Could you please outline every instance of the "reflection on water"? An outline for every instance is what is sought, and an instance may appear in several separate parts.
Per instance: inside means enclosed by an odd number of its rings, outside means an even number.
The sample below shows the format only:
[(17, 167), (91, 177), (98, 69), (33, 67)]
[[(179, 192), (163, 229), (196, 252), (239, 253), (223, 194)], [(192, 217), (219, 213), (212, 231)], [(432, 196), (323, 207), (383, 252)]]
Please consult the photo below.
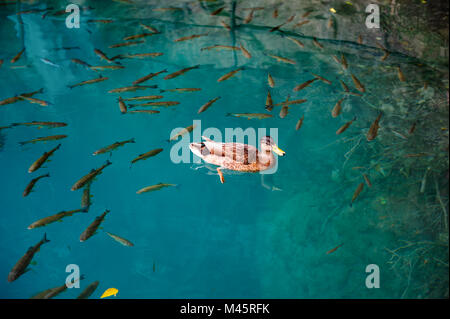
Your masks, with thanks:
[[(66, 264), (78, 264), (86, 276), (82, 288), (99, 279), (99, 288), (90, 298), (97, 298), (111, 285), (119, 288), (118, 298), (440, 298), (448, 296), (448, 2), (380, 1), (380, 29), (366, 28), (366, 8), (370, 1), (163, 1), (72, 1), (80, 6), (81, 28), (67, 29), (65, 22), (67, 14), (59, 1), (8, 1), (0, 2), (2, 52), (0, 70), (0, 127), (21, 123), (0, 131), (0, 152), (2, 212), (0, 218), (1, 276), (7, 276), (17, 259), (46, 232), (50, 241), (36, 256), (37, 263), (27, 274), (0, 290), (1, 298), (27, 298), (64, 281)], [(191, 126), (194, 120), (201, 120), (202, 129), (215, 128), (223, 134), (226, 128), (277, 128), (278, 144), (287, 154), (278, 158), (277, 173), (268, 175), (225, 172), (225, 184), (221, 184), (214, 165), (206, 164), (174, 164), (170, 159), (169, 135), (174, 128)], [(108, 158), (113, 163), (91, 184), (92, 204), (87, 214), (77, 214), (37, 230), (25, 229), (34, 221), (57, 212), (79, 208), (83, 191), (69, 192), (72, 184), (92, 169), (102, 166)], [(78, 235), (107, 208), (111, 211), (98, 234), (82, 244)], [(365, 288), (365, 267), (376, 263), (381, 269), (381, 289)], [(31, 163), (61, 142), (62, 146), (35, 176), (26, 172)], [(97, 149), (133, 138), (137, 140), (110, 153), (91, 156)], [(31, 179), (48, 171), (51, 178), (40, 180), (28, 198), (21, 195)], [(20, 146), (18, 142), (65, 133), (69, 138)], [(172, 183), (180, 186), (137, 195), (136, 190), (159, 183)], [(125, 247), (107, 237), (104, 231), (120, 235), (134, 243), (134, 247)], [(130, 165), (131, 159), (156, 148), (164, 148), (162, 153)], [(65, 122), (67, 127), (27, 124), (32, 121)], [(267, 114), (253, 118), (225, 116), (230, 113)], [(200, 65), (177, 77), (165, 79), (170, 73)], [(142, 85), (134, 91), (107, 92), (136, 84)], [(55, 298), (74, 298), (80, 293), (68, 290)], [(204, 112), (198, 113), (201, 106), (219, 96)], [(199, 142), (200, 137), (187, 133), (189, 141)], [(118, 101), (120, 95), (128, 109), (126, 113)], [(142, 101), (127, 99), (151, 95)], [(159, 112), (132, 113), (136, 110), (151, 110)], [(184, 92), (180, 88), (202, 89)]]

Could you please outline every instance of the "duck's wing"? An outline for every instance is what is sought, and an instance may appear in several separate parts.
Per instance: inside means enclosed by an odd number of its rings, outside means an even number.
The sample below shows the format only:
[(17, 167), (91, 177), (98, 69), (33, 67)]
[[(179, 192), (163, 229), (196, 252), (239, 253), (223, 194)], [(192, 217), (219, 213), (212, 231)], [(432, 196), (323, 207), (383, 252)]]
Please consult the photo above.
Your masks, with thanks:
[(250, 145), (239, 143), (213, 143), (210, 147), (210, 145), (207, 146), (209, 150), (211, 155), (225, 157), (229, 160), (246, 165), (256, 162), (257, 154), (257, 148)]

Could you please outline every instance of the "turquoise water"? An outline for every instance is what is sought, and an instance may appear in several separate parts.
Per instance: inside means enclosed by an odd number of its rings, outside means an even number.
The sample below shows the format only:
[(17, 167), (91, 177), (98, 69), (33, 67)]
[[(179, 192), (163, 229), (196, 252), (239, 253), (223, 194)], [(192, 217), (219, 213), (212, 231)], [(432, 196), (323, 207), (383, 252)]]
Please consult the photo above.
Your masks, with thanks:
[[(0, 7), (1, 42), (0, 99), (44, 88), (44, 93), (33, 96), (51, 103), (45, 107), (23, 101), (0, 107), (0, 126), (35, 120), (66, 122), (67, 127), (53, 129), (18, 126), (0, 131), (0, 212), (0, 298), (28, 298), (41, 291), (64, 284), (67, 264), (76, 264), (85, 276), (81, 288), (96, 280), (101, 283), (91, 298), (97, 298), (110, 286), (119, 289), (119, 298), (427, 298), (426, 284), (431, 282), (430, 273), (445, 274), (439, 278), (448, 284), (448, 238), (433, 251), (442, 264), (421, 255), (406, 274), (392, 267), (390, 249), (402, 246), (401, 240), (432, 242), (434, 234), (423, 224), (407, 225), (395, 219), (411, 207), (398, 200), (419, 188), (424, 165), (407, 180), (380, 159), (383, 148), (391, 145), (392, 129), (407, 131), (412, 118), (399, 119), (410, 110), (410, 101), (422, 99), (428, 104), (430, 94), (438, 99), (446, 93), (435, 78), (437, 66), (418, 67), (419, 59), (393, 52), (386, 62), (380, 61), (381, 51), (372, 45), (319, 37), (324, 49), (313, 46), (312, 34), (306, 31), (296, 36), (306, 45), (303, 50), (277, 32), (269, 33), (255, 17), (255, 27), (244, 26), (231, 33), (216, 22), (229, 16), (211, 17), (197, 6), (174, 1), (169, 4), (184, 8), (182, 12), (156, 12), (157, 3), (130, 5), (107, 1), (83, 1), (82, 5), (94, 8), (81, 14), (81, 29), (66, 29), (63, 17), (48, 16), (42, 20), (42, 13), (15, 15), (16, 11), (32, 8), (45, 9), (47, 5), (36, 3)], [(196, 163), (172, 163), (167, 141), (173, 129), (190, 126), (194, 120), (201, 120), (202, 129), (216, 128), (224, 134), (226, 128), (278, 128), (278, 146), (286, 152), (286, 156), (278, 159), (278, 169), (273, 175), (225, 173), (226, 183), (221, 184), (215, 171)], [(112, 89), (129, 85), (141, 76), (167, 69), (169, 73), (198, 64), (199, 68), (166, 82), (162, 74), (144, 83), (159, 88), (119, 94), (124, 97), (159, 94), (160, 89), (199, 87), (202, 91), (189, 93), (165, 92), (163, 100), (180, 101), (180, 105), (158, 108), (160, 114), (120, 114), (117, 100), (119, 93), (106, 93)], [(91, 185), (93, 203), (87, 214), (77, 214), (42, 228), (28, 230), (27, 226), (40, 218), (80, 207), (82, 190), (70, 191), (70, 187), (91, 169), (100, 167), (108, 158), (112, 163)], [(164, 52), (161, 57), (119, 60), (125, 69), (100, 71), (107, 81), (70, 89), (66, 86), (97, 77), (96, 73), (69, 60), (78, 58), (92, 65), (108, 65), (94, 54), (95, 47), (110, 56), (128, 53)], [(274, 103), (283, 102), (289, 93), (292, 99), (307, 99), (307, 103), (291, 106), (285, 119), (279, 117), (280, 106), (275, 106), (272, 118), (260, 120), (230, 117), (226, 113), (265, 113), (268, 71), (277, 84), (270, 90)], [(35, 257), (36, 264), (15, 282), (6, 282), (9, 271), (29, 247), (41, 239), (45, 231), (49, 240)], [(350, 96), (343, 102), (343, 114), (333, 119), (329, 113), (343, 93), (338, 79), (343, 79), (356, 93), (349, 72), (356, 74), (368, 91), (362, 97)], [(110, 44), (123, 42), (123, 37), (144, 32), (138, 22), (150, 24), (161, 32), (136, 46), (109, 49)], [(376, 140), (368, 143), (364, 136), (380, 110), (389, 115), (392, 107), (396, 116), (386, 119)], [(79, 242), (80, 233), (106, 209), (111, 210), (98, 233), (86, 242)], [(373, 186), (364, 190), (353, 205), (349, 206), (355, 188), (363, 180), (357, 167), (378, 167), (368, 171)], [(377, 263), (381, 272), (381, 289), (367, 289), (365, 267)], [(55, 147), (60, 141), (62, 145), (45, 166), (32, 174), (27, 173), (28, 168), (42, 153)], [(247, 59), (238, 51), (199, 50), (215, 44), (237, 45), (241, 43), (251, 52), (253, 58)], [(91, 156), (98, 148), (135, 137), (136, 143), (125, 145), (109, 155)], [(66, 139), (22, 146), (18, 142), (55, 134), (68, 134)], [(331, 80), (331, 85), (318, 81), (296, 93), (291, 88), (312, 78), (311, 72)], [(130, 161), (141, 153), (161, 147), (164, 152), (130, 167)], [(38, 181), (33, 193), (23, 199), (22, 192), (31, 179), (47, 172), (52, 177)], [(135, 191), (160, 182), (180, 185), (140, 195)], [(134, 242), (134, 247), (122, 246), (106, 235), (105, 230)], [(345, 52), (350, 71), (345, 71), (331, 57)], [(334, 131), (356, 115), (357, 119), (343, 135), (337, 136)], [(266, 54), (275, 54), (297, 61), (296, 66), (277, 62)], [(172, 41), (183, 36), (208, 32), (208, 36), (178, 43)], [(241, 66), (245, 69), (228, 80), (218, 84), (219, 77)], [(199, 107), (216, 96), (222, 97), (204, 113), (196, 114)], [(289, 18), (289, 10), (282, 10), (283, 17), (265, 22), (271, 27)], [(75, 298), (82, 289), (70, 289), (55, 298)], [(396, 66), (401, 66), (408, 79), (406, 84), (397, 81)], [(26, 52), (13, 66), (9, 60), (25, 46)], [(113, 24), (87, 23), (88, 19), (114, 19)], [(305, 118), (302, 128), (296, 132), (295, 125), (303, 114)], [(425, 80), (429, 82), (430, 91), (419, 91)], [(325, 253), (342, 243), (342, 247), (330, 254)], [(434, 192), (430, 178), (427, 191)], [(70, 50), (54, 50), (63, 47), (78, 47)], [(65, 8), (54, 1), (55, 10)], [(47, 59), (58, 66), (44, 63), (41, 58)]]

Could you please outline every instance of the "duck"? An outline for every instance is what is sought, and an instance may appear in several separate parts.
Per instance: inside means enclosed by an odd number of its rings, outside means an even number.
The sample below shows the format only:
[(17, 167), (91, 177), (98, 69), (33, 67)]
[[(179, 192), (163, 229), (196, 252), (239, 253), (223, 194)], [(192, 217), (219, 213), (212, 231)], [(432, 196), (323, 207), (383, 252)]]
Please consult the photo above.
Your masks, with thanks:
[(272, 137), (268, 136), (263, 137), (260, 141), (260, 149), (250, 145), (241, 143), (226, 143), (216, 142), (202, 135), (203, 141), (199, 143), (190, 143), (189, 147), (193, 154), (197, 155), (207, 163), (218, 166), (216, 169), (219, 175), (222, 185), (225, 181), (223, 176), (222, 169), (226, 169), (236, 171), (253, 173), (268, 170), (275, 166), (276, 161), (274, 153), (280, 156), (285, 156), (285, 152), (276, 145)]

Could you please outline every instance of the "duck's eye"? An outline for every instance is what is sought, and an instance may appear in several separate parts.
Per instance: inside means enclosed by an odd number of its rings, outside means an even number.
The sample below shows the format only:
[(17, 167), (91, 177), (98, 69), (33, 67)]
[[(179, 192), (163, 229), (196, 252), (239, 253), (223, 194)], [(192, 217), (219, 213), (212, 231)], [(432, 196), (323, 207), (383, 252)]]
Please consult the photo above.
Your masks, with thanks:
[(205, 145), (202, 141), (201, 145), (201, 149), (205, 148)]

